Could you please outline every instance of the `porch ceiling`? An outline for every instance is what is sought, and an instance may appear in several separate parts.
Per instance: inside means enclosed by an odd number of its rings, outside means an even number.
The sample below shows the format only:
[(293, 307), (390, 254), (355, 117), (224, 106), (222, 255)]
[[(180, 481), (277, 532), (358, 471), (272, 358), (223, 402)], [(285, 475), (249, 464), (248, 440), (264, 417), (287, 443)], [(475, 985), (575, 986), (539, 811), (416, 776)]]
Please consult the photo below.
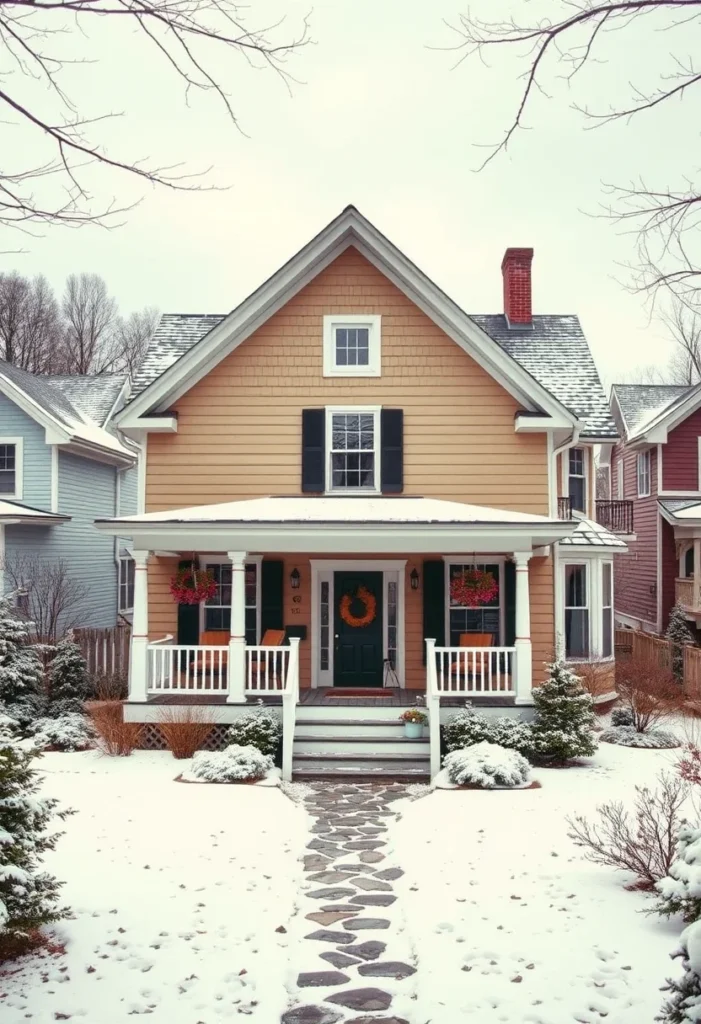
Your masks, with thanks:
[(96, 528), (112, 536), (131, 537), (136, 549), (188, 551), (239, 550), (250, 552), (298, 552), (321, 553), (338, 550), (348, 553), (436, 553), (529, 551), (572, 535), (578, 523), (501, 509), (424, 497), (388, 497), (363, 495), (355, 497), (338, 496), (268, 497), (192, 507), (97, 521)]

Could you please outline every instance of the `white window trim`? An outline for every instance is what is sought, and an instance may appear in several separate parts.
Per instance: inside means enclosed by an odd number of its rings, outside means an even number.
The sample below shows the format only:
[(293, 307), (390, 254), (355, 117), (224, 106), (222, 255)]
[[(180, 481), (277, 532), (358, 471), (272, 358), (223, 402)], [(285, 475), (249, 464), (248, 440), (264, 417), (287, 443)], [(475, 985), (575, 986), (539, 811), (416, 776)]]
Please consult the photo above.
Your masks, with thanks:
[[(358, 378), (377, 377), (381, 376), (381, 316), (372, 314), (358, 315), (335, 314), (323, 316), (323, 377), (354, 377)], [(355, 328), (368, 328), (369, 336), (368, 366), (336, 366), (335, 329), (344, 327)]]
[(701, 491), (701, 435), (697, 439), (697, 489)]
[(23, 496), (23, 437), (0, 437), (0, 445), (15, 445), (15, 488), (13, 493), (6, 493), (0, 494), (0, 500), (21, 500)]
[[(311, 688), (332, 688), (334, 676), (334, 646), (333, 641), (335, 605), (334, 576), (335, 571), (381, 571), (383, 576), (383, 666), (388, 654), (388, 624), (386, 615), (389, 582), (397, 582), (397, 630), (395, 674), (399, 688), (405, 688), (405, 612), (406, 560), (358, 560), (352, 559), (338, 560), (310, 559), (312, 592), (311, 611)], [(320, 668), (319, 648), (321, 632), (320, 607), (321, 582), (329, 582), (330, 637), (329, 670), (322, 672)]]
[(563, 558), (561, 553), (558, 569), (559, 587), (559, 598), (556, 607), (556, 634), (560, 639), (563, 654), (565, 658), (565, 608), (566, 586), (566, 567), (584, 565), (586, 569), (587, 601), (587, 609), (589, 613), (589, 654), (586, 658), (567, 657), (568, 663), (611, 662), (615, 660), (615, 648), (609, 656), (603, 656), (603, 564), (611, 564), (612, 600), (612, 613), (614, 624), (616, 620), (615, 605), (615, 579), (613, 567), (613, 560), (610, 556), (605, 558), (578, 552), (576, 557)]
[[(570, 490), (569, 485), (570, 475), (570, 456), (572, 451), (576, 449), (582, 451), (583, 455), (583, 473), (582, 478), (584, 482), (584, 510), (580, 510), (582, 515), (587, 516), (589, 513), (589, 475), (588, 468), (589, 460), (587, 447), (582, 445), (574, 445), (567, 449), (566, 453), (566, 463), (563, 459), (564, 478), (563, 497), (570, 497)], [(571, 474), (575, 477), (579, 479), (575, 474)]]
[(454, 555), (443, 557), (445, 565), (444, 578), (445, 597), (444, 604), (445, 610), (444, 633), (446, 645), (448, 645), (450, 637), (450, 573), (452, 565), (474, 565), (497, 564), (499, 568), (499, 641), (498, 646), (505, 647), (505, 595), (504, 590), (505, 580), (504, 565), (506, 557), (486, 555), (478, 557), (471, 555), (462, 557)]
[[(119, 614), (126, 614), (133, 613), (133, 604), (124, 608), (121, 607), (122, 586), (122, 579), (123, 563), (130, 562), (134, 563), (134, 559), (130, 553), (125, 555), (119, 555), (117, 560), (118, 582), (118, 602), (117, 600)], [(134, 589), (132, 586), (132, 597)]]
[[(262, 567), (263, 555), (246, 555), (245, 564), (255, 564), (257, 568), (256, 611), (256, 636), (258, 641), (261, 637), (262, 590)], [(218, 553), (202, 553), (197, 556), (201, 565), (218, 563), (227, 565), (231, 565), (231, 560), (226, 554)], [(206, 602), (201, 601), (199, 605), (199, 629), (200, 633), (204, 632)]]
[[(562, 608), (562, 616), (563, 628), (562, 632), (564, 657), (569, 662), (589, 662), (595, 657), (593, 639), (595, 614), (592, 607), (593, 585), (593, 567), (594, 563), (585, 559), (567, 560), (562, 564), (563, 584), (562, 593), (563, 597)], [(566, 610), (585, 610), (588, 614), (588, 655), (580, 657), (567, 655), (566, 646)], [(585, 571), (585, 606), (567, 606), (566, 581), (568, 567), (583, 567)]]
[[(341, 406), (325, 406), (325, 494), (350, 496), (359, 494), (372, 495), (381, 494), (381, 406), (360, 406), (345, 405)], [(332, 417), (338, 415), (373, 415), (375, 468), (373, 488), (335, 488), (331, 486)]]
[[(646, 449), (645, 451), (637, 453), (636, 464), (637, 494), (638, 498), (651, 496), (651, 460), (650, 449)], [(641, 490), (641, 479), (647, 476), (647, 490)], [(641, 465), (647, 462), (647, 474), (641, 474)]]
[(624, 459), (622, 456), (618, 456), (616, 460), (616, 500), (625, 500), (625, 478)]

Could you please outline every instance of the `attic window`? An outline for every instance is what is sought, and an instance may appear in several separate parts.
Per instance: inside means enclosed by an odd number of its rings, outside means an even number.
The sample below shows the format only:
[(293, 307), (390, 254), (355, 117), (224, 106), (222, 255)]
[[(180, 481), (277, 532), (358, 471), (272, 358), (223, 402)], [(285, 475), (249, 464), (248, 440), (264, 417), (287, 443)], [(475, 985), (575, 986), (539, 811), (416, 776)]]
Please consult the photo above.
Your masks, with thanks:
[(324, 316), (323, 327), (323, 375), (327, 377), (338, 376), (361, 377), (370, 377), (381, 376), (381, 317), (375, 315), (349, 316), (340, 314)]

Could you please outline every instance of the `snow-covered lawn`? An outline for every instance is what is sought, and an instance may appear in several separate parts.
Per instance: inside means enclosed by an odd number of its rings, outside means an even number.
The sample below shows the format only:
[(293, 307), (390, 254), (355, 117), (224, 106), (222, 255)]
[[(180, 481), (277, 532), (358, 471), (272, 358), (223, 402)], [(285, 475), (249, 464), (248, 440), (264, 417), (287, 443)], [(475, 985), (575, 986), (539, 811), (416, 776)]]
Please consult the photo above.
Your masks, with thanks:
[(651, 1024), (664, 1001), (659, 989), (667, 974), (682, 974), (679, 964), (668, 960), (683, 925), (640, 913), (651, 903), (648, 896), (623, 890), (627, 875), (588, 863), (567, 837), (566, 815), (574, 813), (591, 814), (598, 803), (619, 798), (630, 804), (635, 783), (652, 783), (658, 771), (675, 763), (676, 751), (637, 750), (602, 744), (588, 767), (533, 771), (542, 788), (517, 791), (437, 791), (412, 803), (401, 802), (402, 817), (394, 832), (396, 859), (407, 873), (396, 884), (421, 971), (414, 1021), (449, 1024), (465, 1019), (483, 1024), (594, 1024)]
[(80, 812), (65, 822), (66, 833), (46, 864), (66, 884), (62, 895), (76, 916), (56, 928), (66, 946), (66, 955), (31, 957), (0, 970), (0, 1018), (4, 1024), (48, 1024), (66, 1018), (91, 1024), (122, 1024), (143, 1013), (155, 1024), (210, 1024), (250, 1014), (257, 1024), (277, 1024), (288, 1002), (288, 934), (275, 929), (287, 926), (293, 912), (301, 871), (299, 860), (308, 824), (306, 813), (274, 787), (176, 784), (173, 780), (183, 767), (167, 753), (139, 752), (128, 758), (109, 758), (94, 752), (46, 755), (39, 764), (46, 777), (43, 791)]

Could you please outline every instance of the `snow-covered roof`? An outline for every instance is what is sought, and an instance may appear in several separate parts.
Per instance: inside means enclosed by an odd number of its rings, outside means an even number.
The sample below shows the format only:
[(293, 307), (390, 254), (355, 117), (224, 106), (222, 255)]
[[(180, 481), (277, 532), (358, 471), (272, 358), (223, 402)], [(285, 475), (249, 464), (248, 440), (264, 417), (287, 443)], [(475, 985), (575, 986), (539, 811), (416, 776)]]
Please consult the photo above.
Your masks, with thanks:
[(88, 376), (81, 378), (62, 376), (36, 375), (0, 359), (0, 391), (3, 378), (9, 385), (10, 396), (19, 400), (22, 395), (26, 401), (25, 409), (41, 421), (48, 420), (69, 435), (70, 440), (103, 450), (120, 457), (135, 458), (134, 451), (120, 441), (116, 434), (105, 428), (106, 420), (126, 379), (123, 375)]
[[(533, 316), (532, 329), (510, 329), (503, 314), (485, 315), (467, 315), (554, 397), (585, 424), (581, 438), (616, 439), (618, 434), (599, 376), (578, 319), (575, 315)], [(132, 397), (146, 388), (226, 318), (224, 314), (173, 314), (163, 314), (149, 344), (145, 358), (134, 379)]]
[(69, 521), (72, 517), (61, 514), (53, 513), (38, 509), (16, 502), (0, 499), (0, 524), (6, 525), (10, 522), (15, 523), (43, 525), (49, 525)]
[(694, 499), (660, 500), (659, 505), (667, 514), (666, 518), (671, 518), (681, 524), (701, 520), (701, 501), (697, 498)]
[(577, 527), (573, 534), (563, 539), (559, 543), (564, 546), (570, 546), (580, 548), (594, 547), (617, 548), (625, 551), (628, 545), (619, 537), (592, 520), (581, 518)]
[(561, 521), (549, 517), (440, 499), (419, 497), (270, 496), (155, 512), (109, 520), (126, 524), (192, 523), (245, 524), (275, 523), (296, 524), (410, 524), (503, 525), (523, 526), (556, 524)]
[(683, 385), (614, 384), (612, 390), (618, 404), (623, 421), (620, 425), (625, 436), (630, 438), (639, 433), (652, 423), (660, 414), (671, 411), (676, 402), (686, 397), (694, 387)]

